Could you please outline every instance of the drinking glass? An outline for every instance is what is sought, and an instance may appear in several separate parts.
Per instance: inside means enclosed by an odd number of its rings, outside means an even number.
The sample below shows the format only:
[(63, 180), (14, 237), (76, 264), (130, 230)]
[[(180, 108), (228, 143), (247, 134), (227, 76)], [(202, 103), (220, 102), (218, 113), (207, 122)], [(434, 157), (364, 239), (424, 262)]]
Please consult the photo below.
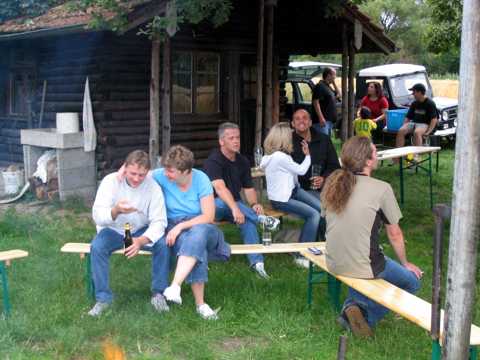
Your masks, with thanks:
[(314, 177), (316, 177), (321, 176), (322, 168), (322, 166), (318, 164), (312, 164), (311, 169), (311, 175), (310, 179), (311, 181), (310, 188), (313, 190), (318, 190), (318, 187), (315, 186), (313, 181)]
[(259, 168), (263, 155), (263, 151), (262, 147), (256, 147), (254, 153), (254, 155), (255, 167)]
[(267, 230), (264, 230), (262, 233), (262, 242), (264, 246), (270, 246), (272, 243), (272, 236), (271, 231)]

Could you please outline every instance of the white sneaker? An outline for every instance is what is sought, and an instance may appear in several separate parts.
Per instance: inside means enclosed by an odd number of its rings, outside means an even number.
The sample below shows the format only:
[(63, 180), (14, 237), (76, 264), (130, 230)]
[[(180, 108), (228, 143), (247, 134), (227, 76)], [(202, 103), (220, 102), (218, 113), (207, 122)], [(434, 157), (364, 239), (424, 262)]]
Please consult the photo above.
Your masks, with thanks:
[(264, 263), (262, 262), (258, 262), (252, 266), (253, 270), (262, 278), (265, 279), (269, 279), (270, 277), (266, 272), (264, 267)]
[(100, 316), (109, 306), (110, 308), (110, 304), (108, 303), (97, 301), (94, 306), (88, 313), (89, 316), (96, 317)]
[(158, 293), (151, 297), (151, 303), (154, 308), (157, 312), (167, 312), (169, 311), (169, 307), (164, 296), (162, 294)]
[(182, 304), (181, 291), (181, 287), (175, 284), (172, 284), (172, 285), (168, 287), (164, 290), (163, 295), (165, 296), (166, 300), (180, 305)]
[(276, 230), (280, 223), (280, 220), (276, 218), (271, 216), (260, 215), (258, 216), (259, 222), (259, 223), (264, 225), (268, 230), (272, 231)]
[(217, 315), (218, 310), (216, 311), (212, 310), (208, 304), (205, 303), (197, 307), (196, 311), (203, 319), (210, 320), (217, 320), (218, 318), (218, 313)]
[(295, 264), (300, 267), (302, 267), (308, 269), (309, 269), (309, 261), (303, 257), (296, 257), (294, 260)]

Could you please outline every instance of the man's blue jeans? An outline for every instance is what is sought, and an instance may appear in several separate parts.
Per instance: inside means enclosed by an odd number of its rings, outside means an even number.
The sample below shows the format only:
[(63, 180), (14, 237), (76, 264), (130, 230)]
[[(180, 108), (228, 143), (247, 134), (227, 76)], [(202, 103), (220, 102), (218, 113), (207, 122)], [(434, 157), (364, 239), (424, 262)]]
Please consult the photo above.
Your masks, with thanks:
[[(113, 299), (113, 295), (109, 285), (109, 260), (111, 255), (114, 251), (124, 247), (123, 235), (116, 232), (109, 228), (104, 228), (96, 235), (91, 244), (91, 264), (92, 278), (94, 283), (96, 300), (102, 302), (111, 303)], [(141, 249), (152, 252), (152, 280), (151, 289), (153, 294), (162, 293), (168, 285), (170, 250), (166, 245), (164, 241), (159, 240), (152, 246), (145, 246)], [(144, 227), (131, 235), (137, 238), (148, 228)]]
[[(238, 225), (240, 230), (243, 241), (246, 244), (258, 244), (260, 241), (257, 229), (258, 217), (255, 211), (246, 205), (241, 201), (237, 201), (236, 203), (240, 210), (245, 215), (245, 223)], [(217, 197), (215, 200), (216, 211), (215, 216), (216, 221), (226, 220), (233, 223), (234, 221), (231, 210), (224, 201)], [(248, 254), (247, 256), (251, 266), (259, 262), (264, 262), (264, 257), (260, 254)]]
[[(199, 224), (193, 226), (190, 228), (181, 232), (178, 236), (172, 249), (173, 253), (176, 257), (181, 256), (187, 256), (195, 258), (197, 261), (192, 270), (186, 279), (186, 283), (204, 283), (208, 281), (208, 262), (209, 254), (213, 254), (218, 246), (219, 242), (223, 241), (223, 234), (217, 226), (213, 224)], [(180, 221), (171, 222), (170, 220), (165, 234)], [(158, 241), (165, 245), (165, 236)]]
[(300, 242), (315, 242), (318, 238), (319, 228), (321, 219), (320, 214), (320, 199), (317, 197), (297, 186), (293, 191), (290, 199), (286, 202), (271, 201), (273, 208), (291, 214), (298, 216), (305, 220), (301, 233)]
[[(415, 274), (397, 262), (387, 257), (386, 257), (385, 269), (375, 278), (381, 278), (406, 291), (413, 294), (417, 292), (420, 287), (420, 281)], [(345, 309), (349, 306), (355, 304), (359, 306), (362, 310), (370, 327), (374, 327), (378, 321), (382, 319), (387, 314), (389, 310), (353, 289), (349, 287), (349, 294), (343, 305), (343, 309)]]
[(333, 127), (333, 123), (332, 122), (327, 120), (325, 126), (320, 126), (320, 123), (316, 123), (311, 126), (313, 126), (315, 130), (328, 136), (330, 136)]

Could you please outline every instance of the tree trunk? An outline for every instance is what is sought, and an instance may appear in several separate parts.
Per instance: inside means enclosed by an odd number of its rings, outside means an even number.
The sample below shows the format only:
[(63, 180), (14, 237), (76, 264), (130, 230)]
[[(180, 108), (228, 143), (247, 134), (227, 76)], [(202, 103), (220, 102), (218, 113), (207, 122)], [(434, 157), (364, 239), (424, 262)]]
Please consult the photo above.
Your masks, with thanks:
[(151, 56), (151, 69), (150, 92), (150, 124), (149, 147), (149, 156), (152, 167), (155, 166), (159, 150), (159, 70), (160, 42), (158, 38), (154, 38), (152, 41)]
[(274, 15), (274, 8), (273, 4), (267, 4), (267, 25), (266, 48), (266, 58), (265, 81), (265, 129), (268, 131), (272, 126), (273, 95), (273, 86), (272, 82), (273, 72), (273, 49)]
[(348, 137), (353, 136), (353, 122), (355, 115), (355, 103), (354, 92), (355, 62), (355, 50), (351, 41), (349, 41), (349, 54), (348, 77)]
[(342, 25), (342, 81), (342, 115), (341, 134), (341, 138), (342, 142), (346, 141), (348, 137), (348, 98), (349, 100), (348, 91), (348, 45), (348, 41), (347, 24), (344, 22)]
[(259, 5), (258, 16), (258, 29), (257, 52), (257, 68), (256, 85), (257, 87), (256, 114), (255, 146), (259, 148), (262, 144), (263, 113), (263, 59), (264, 37), (264, 0), (258, 0)]
[(162, 85), (163, 96), (162, 97), (162, 157), (170, 147), (171, 143), (171, 105), (172, 101), (171, 96), (171, 42), (169, 37), (167, 36), (163, 45), (163, 62)]
[(478, 200), (480, 196), (480, 186), (478, 180), (480, 176), (480, 164), (478, 142), (480, 135), (480, 113), (477, 108), (480, 95), (480, 38), (480, 2), (475, 0), (465, 0), (463, 4), (463, 17), (461, 49), (459, 109), (458, 118), (462, 120), (458, 124), (456, 142), (452, 216), (450, 234), (448, 270), (447, 278), (446, 317), (444, 335), (444, 343), (442, 359), (468, 359), (470, 333), (475, 295), (475, 281), (477, 254), (477, 241), (479, 236), (480, 222), (480, 213), (478, 209)]

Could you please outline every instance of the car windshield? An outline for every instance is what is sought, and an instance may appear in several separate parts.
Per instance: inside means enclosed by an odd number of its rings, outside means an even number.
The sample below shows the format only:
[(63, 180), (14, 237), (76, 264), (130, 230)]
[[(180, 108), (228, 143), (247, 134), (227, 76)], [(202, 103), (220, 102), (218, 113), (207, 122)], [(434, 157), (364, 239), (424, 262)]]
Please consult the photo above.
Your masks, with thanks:
[(429, 89), (429, 85), (427, 81), (426, 73), (415, 73), (413, 74), (409, 74), (391, 78), (390, 81), (392, 92), (394, 97), (405, 97), (411, 95), (411, 91), (407, 90), (414, 85), (418, 83), (424, 84), (426, 88)]

